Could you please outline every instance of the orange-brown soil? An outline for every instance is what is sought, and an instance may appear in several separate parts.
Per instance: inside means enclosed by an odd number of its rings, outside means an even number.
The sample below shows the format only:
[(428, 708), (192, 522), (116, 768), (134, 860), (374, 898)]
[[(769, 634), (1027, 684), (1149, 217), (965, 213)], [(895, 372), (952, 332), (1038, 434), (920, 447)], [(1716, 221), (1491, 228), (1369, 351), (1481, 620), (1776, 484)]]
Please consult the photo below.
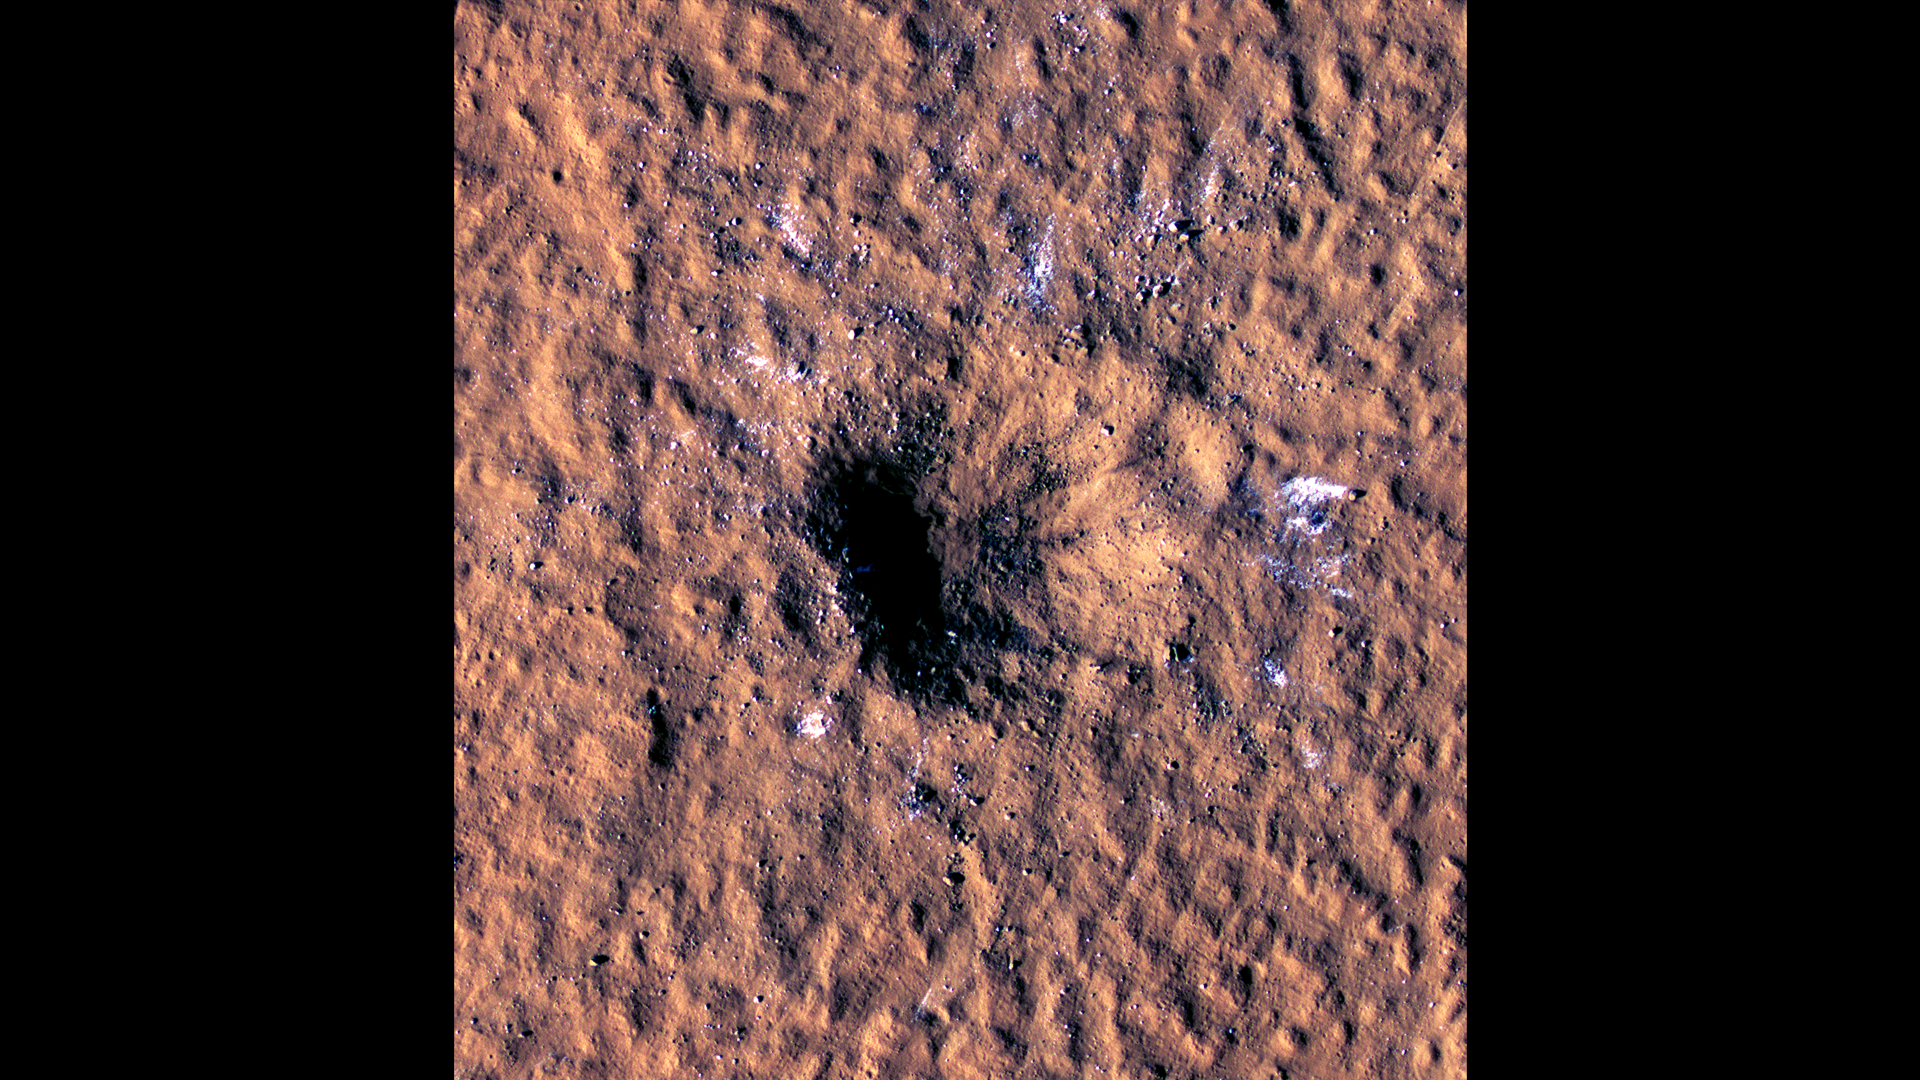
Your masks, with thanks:
[(1466, 1072), (1466, 125), (1464, 4), (877, 0), (589, 0), (455, 6), (454, 1057), (458, 1077), (1460, 1077)]

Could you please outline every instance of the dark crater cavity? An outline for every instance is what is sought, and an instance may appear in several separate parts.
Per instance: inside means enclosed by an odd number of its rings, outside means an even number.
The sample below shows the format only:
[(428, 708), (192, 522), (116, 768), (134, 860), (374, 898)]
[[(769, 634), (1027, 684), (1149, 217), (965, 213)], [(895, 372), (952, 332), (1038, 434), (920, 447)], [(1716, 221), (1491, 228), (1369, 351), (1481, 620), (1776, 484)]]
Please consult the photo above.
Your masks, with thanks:
[(869, 461), (853, 463), (832, 471), (817, 497), (809, 526), (822, 553), (841, 570), (841, 587), (862, 646), (860, 667), (871, 672), (876, 659), (882, 660), (895, 688), (922, 698), (948, 698), (954, 694), (953, 656), (942, 605), (942, 567), (929, 542), (930, 521), (915, 508), (915, 484), (909, 472), (896, 464)]

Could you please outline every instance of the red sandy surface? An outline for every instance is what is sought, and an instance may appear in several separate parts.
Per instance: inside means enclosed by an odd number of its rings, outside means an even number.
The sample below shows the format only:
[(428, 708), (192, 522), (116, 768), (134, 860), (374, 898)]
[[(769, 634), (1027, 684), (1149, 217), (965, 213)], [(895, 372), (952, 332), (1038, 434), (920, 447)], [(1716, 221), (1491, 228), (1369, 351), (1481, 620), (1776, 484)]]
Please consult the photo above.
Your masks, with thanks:
[(458, 4), (455, 29), (455, 1070), (460, 1077), (1457, 1077), (1466, 1072), (1466, 8), (1455, 4), (704, 2), (627, 2)]

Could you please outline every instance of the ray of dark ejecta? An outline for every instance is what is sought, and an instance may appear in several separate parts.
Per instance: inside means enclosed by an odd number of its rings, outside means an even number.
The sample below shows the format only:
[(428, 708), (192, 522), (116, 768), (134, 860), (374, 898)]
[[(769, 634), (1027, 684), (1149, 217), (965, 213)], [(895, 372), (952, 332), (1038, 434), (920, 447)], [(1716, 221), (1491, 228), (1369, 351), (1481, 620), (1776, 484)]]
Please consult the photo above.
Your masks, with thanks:
[[(861, 632), (860, 669), (871, 670), (875, 658), (884, 655), (894, 683), (920, 697), (950, 697), (958, 690), (951, 668), (955, 630), (967, 630), (970, 618), (951, 626), (942, 590), (942, 567), (927, 541), (929, 522), (915, 507), (914, 490), (918, 478), (894, 462), (870, 458), (836, 468), (818, 495), (809, 523), (821, 552), (841, 567), (841, 581), (853, 594), (854, 619)], [(1191, 189), (1205, 164), (1219, 152), (1220, 135), (1236, 122), (1244, 127), (1263, 81), (1244, 80), (1199, 148), (1195, 166), (1188, 171), (1178, 203), (1183, 217), (1172, 226), (1191, 242), (1201, 230), (1190, 218), (1204, 212)], [(1193, 263), (1196, 243), (1177, 244), (1171, 268), (1155, 276), (1175, 283)], [(987, 332), (983, 324), (962, 323), (956, 327), (956, 346), (978, 352)], [(1021, 255), (1020, 273), (1026, 277), (1031, 253)], [(1054, 242), (1050, 226), (1046, 243)]]
[[(914, 505), (915, 478), (896, 463), (870, 460), (851, 463), (834, 470), (818, 495), (809, 524), (821, 553), (840, 565), (843, 583), (852, 594), (855, 621), (862, 634), (860, 669), (870, 671), (876, 658), (884, 654), (893, 683), (918, 697), (954, 697), (960, 690), (951, 667), (957, 635), (949, 625), (943, 594), (943, 569), (927, 540), (928, 521)], [(1219, 132), (1242, 111), (1253, 87), (1244, 86), (1202, 146), (1201, 161), (1211, 154)], [(962, 323), (957, 344), (979, 350), (984, 329)], [(1191, 248), (1182, 252), (1168, 276), (1177, 278), (1192, 258)]]

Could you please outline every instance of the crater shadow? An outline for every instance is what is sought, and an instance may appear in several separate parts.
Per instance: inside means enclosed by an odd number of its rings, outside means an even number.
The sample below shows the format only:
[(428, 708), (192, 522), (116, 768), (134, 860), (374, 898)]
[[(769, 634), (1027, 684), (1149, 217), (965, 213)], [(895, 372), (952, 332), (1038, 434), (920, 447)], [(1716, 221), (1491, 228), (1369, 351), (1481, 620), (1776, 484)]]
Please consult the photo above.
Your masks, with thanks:
[(889, 462), (853, 462), (832, 471), (816, 495), (809, 522), (814, 541), (826, 558), (840, 567), (842, 591), (861, 642), (860, 669), (871, 672), (879, 660), (896, 688), (915, 697), (951, 700), (959, 692), (953, 668), (954, 653), (943, 608), (943, 569), (928, 536), (934, 523), (916, 508), (916, 485), (906, 470)]

